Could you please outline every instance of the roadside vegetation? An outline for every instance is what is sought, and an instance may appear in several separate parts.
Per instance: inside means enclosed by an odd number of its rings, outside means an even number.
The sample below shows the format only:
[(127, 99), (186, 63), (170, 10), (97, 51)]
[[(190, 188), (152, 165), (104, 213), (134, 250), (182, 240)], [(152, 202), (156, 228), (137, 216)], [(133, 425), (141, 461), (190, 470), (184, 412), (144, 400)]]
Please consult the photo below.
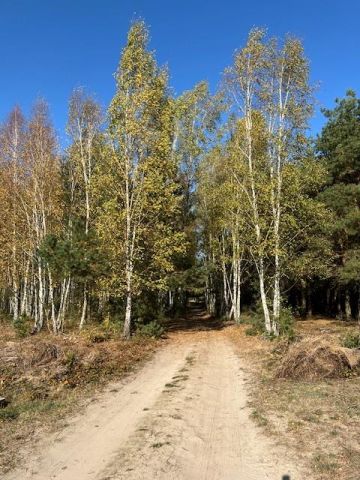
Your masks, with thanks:
[[(32, 449), (37, 440), (43, 434), (65, 425), (68, 416), (82, 410), (88, 402), (93, 400), (100, 388), (112, 381), (119, 380), (142, 364), (155, 350), (159, 345), (159, 340), (146, 334), (137, 335), (129, 342), (122, 339), (116, 326), (84, 328), (80, 335), (72, 330), (61, 336), (44, 331), (35, 337), (19, 338), (15, 331), (3, 321), (1, 325), (2, 333), (0, 341), (0, 366), (1, 392), (7, 393), (0, 410), (0, 472), (5, 472), (18, 464), (24, 454)], [(20, 443), (22, 447), (19, 452)]]
[(356, 324), (346, 324), (340, 321), (319, 318), (296, 322), (295, 330), (296, 340), (290, 343), (285, 339), (270, 341), (263, 336), (249, 337), (246, 333), (246, 325), (229, 328), (226, 333), (236, 345), (239, 354), (247, 363), (248, 388), (250, 395), (250, 405), (254, 422), (277, 443), (287, 446), (290, 450), (308, 470), (310, 478), (327, 479), (331, 477), (338, 480), (357, 479), (360, 465), (360, 350), (348, 348), (347, 340), (358, 332)]

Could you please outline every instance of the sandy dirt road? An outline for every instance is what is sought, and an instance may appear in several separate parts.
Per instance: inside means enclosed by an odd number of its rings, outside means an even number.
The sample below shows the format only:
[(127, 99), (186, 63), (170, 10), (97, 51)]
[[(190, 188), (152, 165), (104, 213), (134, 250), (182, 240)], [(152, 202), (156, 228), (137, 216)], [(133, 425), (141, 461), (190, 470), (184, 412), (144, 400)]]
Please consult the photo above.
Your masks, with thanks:
[(232, 344), (221, 331), (188, 333), (181, 341), (174, 339), (137, 373), (125, 381), (110, 386), (90, 404), (82, 414), (73, 418), (65, 429), (41, 441), (28, 464), (21, 469), (5, 476), (5, 480), (121, 480), (166, 480), (281, 480), (286, 473), (293, 480), (301, 480), (302, 476), (283, 450), (271, 444), (249, 417), (251, 412), (247, 406), (246, 379), (241, 359), (235, 354)]

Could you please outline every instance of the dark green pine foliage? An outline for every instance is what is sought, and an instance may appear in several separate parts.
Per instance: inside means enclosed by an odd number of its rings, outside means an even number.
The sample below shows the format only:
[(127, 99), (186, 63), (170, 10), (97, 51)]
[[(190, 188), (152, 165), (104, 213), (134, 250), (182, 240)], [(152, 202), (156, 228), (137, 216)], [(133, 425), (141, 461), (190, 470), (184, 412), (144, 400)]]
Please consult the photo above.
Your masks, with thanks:
[(360, 100), (353, 91), (348, 91), (344, 99), (337, 99), (335, 108), (331, 110), (325, 110), (324, 113), (328, 120), (322, 131), (317, 143), (317, 148), (320, 156), (324, 161), (329, 174), (328, 185), (321, 194), (321, 198), (335, 214), (335, 221), (332, 227), (332, 233), (333, 247), (336, 254), (334, 274), (332, 280), (335, 291), (336, 309), (340, 315), (343, 310), (347, 318), (356, 313), (359, 317), (360, 281), (360, 165)]
[(69, 232), (63, 232), (58, 235), (52, 234), (48, 234), (44, 239), (39, 249), (39, 255), (47, 265), (56, 284), (60, 284), (61, 280), (67, 278), (71, 278), (80, 289), (81, 291), (85, 283), (92, 289), (95, 287), (96, 283), (101, 277), (105, 276), (109, 268), (107, 260), (99, 245), (98, 239), (93, 229), (85, 236), (83, 220), (75, 219), (72, 223), (71, 235), (66, 234)]

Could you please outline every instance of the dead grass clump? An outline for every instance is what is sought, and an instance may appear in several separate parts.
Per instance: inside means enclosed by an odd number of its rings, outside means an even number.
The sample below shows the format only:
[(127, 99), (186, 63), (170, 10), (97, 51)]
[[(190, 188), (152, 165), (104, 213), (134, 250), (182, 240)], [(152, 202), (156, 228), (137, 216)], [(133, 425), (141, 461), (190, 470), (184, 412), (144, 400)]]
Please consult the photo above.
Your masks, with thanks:
[(332, 378), (341, 378), (357, 372), (360, 363), (360, 355), (358, 355), (350, 349), (343, 348), (328, 340), (320, 337), (305, 339), (292, 345), (285, 356), (277, 372), (277, 377), (300, 380), (314, 380)]
[(46, 365), (58, 359), (62, 354), (62, 349), (57, 345), (51, 342), (47, 341), (41, 341), (38, 343), (28, 343), (29, 356), (21, 355), (23, 358), (29, 362), (29, 366), (41, 366)]

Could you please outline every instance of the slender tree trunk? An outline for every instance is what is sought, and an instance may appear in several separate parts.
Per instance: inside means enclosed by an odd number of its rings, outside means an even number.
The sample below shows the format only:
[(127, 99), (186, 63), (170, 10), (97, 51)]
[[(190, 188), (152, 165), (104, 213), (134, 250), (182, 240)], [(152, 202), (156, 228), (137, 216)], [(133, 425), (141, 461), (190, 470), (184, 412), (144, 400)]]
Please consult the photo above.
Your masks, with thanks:
[(210, 315), (214, 315), (216, 312), (216, 298), (214, 292), (212, 279), (211, 274), (210, 274), (207, 279), (206, 284), (206, 294), (205, 294), (207, 310)]
[(168, 296), (169, 310), (173, 310), (174, 304), (174, 292), (171, 290), (168, 291)]
[(304, 318), (308, 317), (307, 316), (307, 307), (306, 288), (306, 281), (303, 279), (302, 278), (300, 282), (301, 288), (301, 313)]
[(14, 322), (18, 320), (19, 316), (19, 288), (17, 280), (14, 277), (13, 284), (13, 300), (12, 304), (13, 316), (13, 320)]
[[(241, 268), (241, 257), (240, 253), (239, 242), (234, 233), (233, 235), (232, 244), (233, 254), (232, 267), (233, 273), (232, 298), (232, 315), (236, 323), (240, 323), (240, 300)], [(235, 229), (237, 232), (237, 224)]]
[(230, 312), (231, 295), (231, 291), (229, 287), (229, 283), (228, 276), (227, 267), (225, 259), (226, 252), (224, 231), (222, 233), (221, 238), (222, 260), (222, 269), (223, 291), (223, 306), (222, 310), (226, 318), (231, 318), (233, 307)]
[(241, 265), (239, 260), (239, 271), (238, 276), (237, 295), (237, 300), (236, 305), (238, 322), (239, 324), (241, 320)]
[(57, 323), (57, 330), (58, 332), (63, 331), (64, 323), (65, 319), (65, 315), (67, 304), (70, 288), (71, 281), (71, 277), (68, 277), (68, 280), (64, 279), (62, 283), (61, 291), (60, 306), (58, 312), (56, 323)]
[(341, 297), (341, 295), (339, 287), (337, 287), (336, 290), (336, 309), (337, 317), (340, 319), (342, 319), (343, 315), (342, 314)]
[(49, 297), (51, 312), (51, 318), (53, 333), (56, 334), (58, 333), (56, 318), (55, 310), (54, 297), (54, 290), (51, 272), (48, 269), (49, 285)]
[(273, 325), (272, 323), (273, 333), (278, 336), (278, 329), (280, 314), (280, 309), (281, 305), (280, 304), (281, 300), (280, 291), (280, 270), (279, 259), (278, 254), (275, 254), (275, 271), (274, 282), (273, 305)]
[(327, 315), (330, 315), (331, 309), (331, 291), (330, 287), (327, 287), (326, 292), (326, 311)]
[(311, 288), (309, 284), (307, 284), (307, 315), (308, 317), (312, 317), (313, 313), (312, 296), (311, 292)]
[(226, 265), (224, 259), (222, 262), (222, 269), (223, 289), (223, 302), (224, 308), (223, 306), (224, 313), (227, 319), (229, 316), (229, 304), (228, 291), (227, 278)]
[(351, 306), (350, 296), (350, 292), (348, 288), (347, 288), (345, 292), (345, 319), (348, 321), (350, 321), (352, 317)]
[(36, 286), (34, 281), (34, 291), (33, 295), (34, 311), (34, 329), (33, 327), (34, 332), (38, 331), (39, 319), (39, 306), (37, 284)]
[(237, 276), (238, 278), (238, 273), (237, 262), (235, 256), (235, 252), (233, 252), (233, 263), (232, 267), (233, 271), (232, 281), (233, 279), (232, 286), (232, 318), (233, 316), (235, 322), (238, 323), (238, 313), (236, 308), (237, 304), (237, 293), (238, 281)]
[(40, 258), (39, 260), (38, 258), (39, 263), (38, 268), (38, 321), (35, 327), (38, 332), (42, 329), (44, 321), (44, 295), (43, 274), (42, 267)]
[(34, 267), (32, 264), (30, 281), (29, 294), (29, 298), (26, 307), (26, 315), (30, 318), (33, 312), (36, 319), (35, 310), (35, 305), (36, 301), (35, 296), (36, 298), (35, 291), (35, 282)]
[(30, 265), (30, 261), (27, 261), (26, 266), (23, 284), (23, 287), (21, 299), (20, 314), (23, 315), (27, 314), (28, 306), (28, 281)]
[[(279, 335), (279, 322), (281, 306), (281, 294), (280, 290), (281, 268), (281, 264), (279, 255), (280, 249), (280, 226), (281, 210), (282, 188), (282, 180), (283, 142), (283, 125), (284, 119), (282, 83), (282, 74), (279, 84), (278, 112), (279, 110), (279, 128), (277, 132), (277, 138), (275, 143), (276, 153), (275, 167), (276, 183), (275, 190), (273, 194), (273, 206), (274, 228), (274, 247), (275, 251), (274, 258), (274, 269), (273, 306), (273, 317), (272, 328), (275, 335)], [(270, 162), (273, 163), (272, 160), (270, 153)]]
[[(12, 306), (13, 322), (17, 321), (19, 316), (19, 287), (17, 278), (16, 257), (16, 246), (14, 245), (12, 251), (13, 249), (12, 256), (12, 289), (13, 291)], [(14, 229), (13, 236), (15, 240), (16, 237), (16, 232)]]
[(241, 259), (237, 259), (235, 262), (234, 269), (235, 274), (234, 275), (234, 291), (233, 295), (234, 307), (234, 319), (236, 323), (240, 323), (241, 317)]
[(273, 333), (272, 331), (272, 327), (269, 309), (268, 306), (266, 295), (265, 285), (264, 270), (263, 258), (261, 257), (259, 261), (258, 271), (260, 288), (260, 294), (262, 305), (265, 323), (265, 328), (267, 333), (269, 334)]
[(274, 264), (274, 268), (273, 301), (273, 309), (272, 330), (275, 335), (279, 335), (278, 328), (280, 316), (281, 302), (280, 284), (281, 272), (281, 268), (279, 255), (280, 245), (280, 214), (281, 210), (280, 206), (281, 192), (282, 181), (281, 174), (281, 154), (279, 150), (277, 161), (276, 176), (277, 185), (276, 192), (274, 196), (275, 200), (273, 209), (274, 219), (274, 239), (275, 245)]
[(82, 311), (81, 318), (79, 326), (80, 331), (82, 329), (84, 325), (86, 320), (87, 308), (88, 302), (87, 289), (86, 282), (83, 289), (83, 298)]
[(131, 335), (131, 325), (132, 303), (132, 270), (131, 263), (129, 260), (126, 269), (126, 304), (125, 315), (124, 330), (123, 334), (126, 339), (129, 339)]
[[(89, 233), (90, 211), (90, 202), (89, 187), (90, 175), (85, 173), (85, 165), (84, 167), (84, 171), (85, 193), (86, 219), (85, 228), (85, 236), (87, 237)], [(81, 330), (85, 324), (87, 319), (88, 305), (88, 295), (87, 282), (85, 282), (83, 290), (83, 301), (81, 318), (79, 328)]]

